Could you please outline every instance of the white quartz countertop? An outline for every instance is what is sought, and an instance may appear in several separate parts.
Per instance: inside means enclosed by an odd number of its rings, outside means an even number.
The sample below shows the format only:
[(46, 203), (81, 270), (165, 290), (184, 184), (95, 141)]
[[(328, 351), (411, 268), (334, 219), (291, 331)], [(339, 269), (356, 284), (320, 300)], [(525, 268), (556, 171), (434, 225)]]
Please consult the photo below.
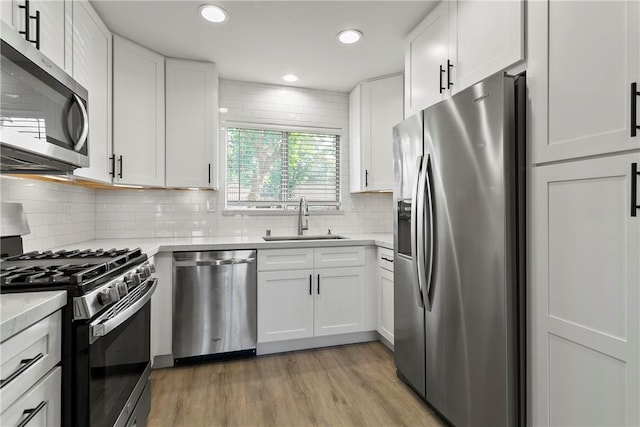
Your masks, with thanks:
[(93, 249), (100, 248), (104, 249), (129, 247), (133, 248), (140, 247), (149, 257), (161, 252), (192, 251), (221, 250), (283, 248), (320, 247), (352, 246), (357, 245), (375, 245), (393, 250), (393, 234), (387, 234), (342, 234), (346, 239), (291, 241), (264, 241), (261, 236), (227, 237), (171, 238), (151, 239), (104, 239), (92, 240), (76, 243), (53, 249), (51, 250), (70, 249)]
[(39, 321), (64, 306), (67, 301), (66, 291), (52, 291), (46, 292), (11, 293), (0, 295), (0, 341), (4, 341), (14, 335)]

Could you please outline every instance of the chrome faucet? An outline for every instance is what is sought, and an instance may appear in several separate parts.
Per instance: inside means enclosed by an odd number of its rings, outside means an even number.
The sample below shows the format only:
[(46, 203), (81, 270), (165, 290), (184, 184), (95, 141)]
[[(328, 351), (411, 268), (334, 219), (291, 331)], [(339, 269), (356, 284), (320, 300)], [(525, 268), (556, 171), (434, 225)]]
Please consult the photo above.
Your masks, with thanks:
[[(298, 235), (303, 235), (303, 232), (309, 228), (308, 225), (309, 210), (308, 203), (305, 196), (302, 196), (299, 201), (298, 220)], [(303, 226), (302, 218), (303, 214), (305, 217), (305, 221)]]

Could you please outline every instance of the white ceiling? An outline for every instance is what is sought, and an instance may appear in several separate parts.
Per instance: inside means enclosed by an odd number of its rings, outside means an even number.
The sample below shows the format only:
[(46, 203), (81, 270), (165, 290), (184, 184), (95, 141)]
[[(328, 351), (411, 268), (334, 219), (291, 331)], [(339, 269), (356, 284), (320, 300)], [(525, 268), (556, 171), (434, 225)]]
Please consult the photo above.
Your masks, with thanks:
[[(228, 11), (229, 20), (221, 24), (208, 23), (199, 16), (197, 8), (207, 0), (158, 1), (154, 0), (135, 1), (93, 0), (92, 4), (111, 31), (137, 42), (168, 57), (213, 61), (217, 63), (220, 78), (348, 92), (361, 80), (402, 71), (404, 67), (404, 38), (435, 5), (435, 1), (211, 1)], [(339, 30), (355, 28), (364, 33), (363, 41), (354, 45), (342, 45), (335, 37)], [(301, 77), (297, 83), (285, 83), (280, 77), (287, 73), (293, 73)]]

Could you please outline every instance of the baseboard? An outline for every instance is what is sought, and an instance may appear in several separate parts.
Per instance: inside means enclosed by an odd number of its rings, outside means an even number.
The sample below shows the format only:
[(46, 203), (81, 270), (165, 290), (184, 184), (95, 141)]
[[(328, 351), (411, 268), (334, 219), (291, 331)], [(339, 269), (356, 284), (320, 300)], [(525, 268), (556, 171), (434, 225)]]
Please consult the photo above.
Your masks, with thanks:
[(378, 340), (384, 344), (387, 348), (393, 352), (394, 352), (394, 344), (392, 343), (386, 338), (380, 334), (378, 332)]
[(377, 341), (380, 337), (377, 331), (366, 331), (353, 333), (300, 339), (258, 344), (256, 354), (262, 355), (293, 351), (317, 348), (339, 345), (358, 343), (362, 342)]
[(170, 367), (174, 366), (174, 361), (173, 357), (170, 353), (169, 355), (161, 355), (155, 356), (154, 361), (153, 359), (152, 369), (157, 369)]

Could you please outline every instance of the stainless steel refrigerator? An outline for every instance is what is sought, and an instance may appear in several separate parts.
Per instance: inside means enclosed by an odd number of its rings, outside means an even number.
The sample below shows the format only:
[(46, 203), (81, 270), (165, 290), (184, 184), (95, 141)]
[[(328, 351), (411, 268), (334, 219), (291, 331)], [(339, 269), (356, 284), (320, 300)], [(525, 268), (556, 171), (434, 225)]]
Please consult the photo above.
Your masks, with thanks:
[(525, 169), (524, 76), (514, 77), (499, 73), (405, 120), (394, 127), (394, 168), (395, 336), (395, 359), (398, 375), (447, 420), (457, 426), (512, 426), (525, 424), (525, 316), (524, 307)]

